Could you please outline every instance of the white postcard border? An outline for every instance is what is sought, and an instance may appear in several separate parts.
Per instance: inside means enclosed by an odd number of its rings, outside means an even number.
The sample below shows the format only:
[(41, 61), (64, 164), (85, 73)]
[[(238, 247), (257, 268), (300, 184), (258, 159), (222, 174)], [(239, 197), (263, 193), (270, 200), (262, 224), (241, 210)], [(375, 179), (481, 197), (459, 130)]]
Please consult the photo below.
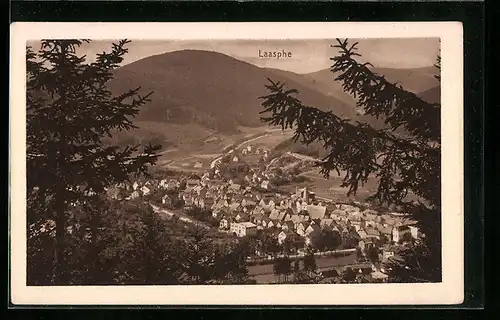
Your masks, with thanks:
[[(280, 305), (346, 305), (457, 304), (462, 302), (464, 297), (463, 178), (463, 33), (461, 22), (371, 22), (245, 23), (41, 23), (18, 22), (11, 25), (10, 86), (10, 199), (11, 302), (16, 305), (95, 305)], [(26, 285), (26, 139), (25, 50), (27, 41), (45, 38), (130, 39), (170, 40), (231, 39), (327, 39), (342, 38), (410, 38), (439, 37), (441, 41), (442, 87), (442, 216), (443, 272), (442, 283), (428, 284), (347, 284), (216, 286), (51, 286), (35, 287)]]

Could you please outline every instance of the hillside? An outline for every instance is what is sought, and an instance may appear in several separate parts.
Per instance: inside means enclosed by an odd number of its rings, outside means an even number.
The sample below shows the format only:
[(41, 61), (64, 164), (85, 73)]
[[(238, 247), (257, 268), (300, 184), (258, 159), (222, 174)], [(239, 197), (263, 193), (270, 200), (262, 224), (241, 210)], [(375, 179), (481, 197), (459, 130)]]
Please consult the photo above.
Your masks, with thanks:
[[(327, 151), (324, 149), (322, 143), (314, 142), (307, 146), (304, 145), (299, 142), (294, 142), (291, 138), (277, 145), (274, 149), (274, 154), (278, 155), (288, 151), (299, 153), (315, 157), (320, 158), (327, 156)], [(440, 103), (441, 90), (441, 86), (438, 85), (419, 93), (415, 94), (420, 97), (425, 101), (432, 103)], [(367, 116), (361, 116), (357, 119), (365, 121), (369, 123), (375, 128), (380, 128), (385, 126), (384, 121), (382, 118), (377, 119), (373, 117)], [(404, 132), (401, 129), (400, 133)], [(393, 75), (396, 73), (392, 73)]]
[(274, 73), (295, 82), (300, 83), (308, 87), (320, 92), (329, 97), (333, 97), (351, 106), (352, 106), (354, 102), (353, 98), (342, 90), (340, 83), (333, 80), (333, 76), (329, 69), (327, 73), (319, 75), (324, 81), (320, 81), (310, 74), (299, 74), (287, 71), (276, 69), (267, 69)]
[(144, 93), (153, 91), (152, 101), (143, 108), (136, 119), (140, 121), (181, 124), (196, 123), (219, 132), (232, 133), (237, 132), (237, 126), (262, 126), (259, 113), (262, 109), (259, 97), (268, 93), (265, 87), (268, 82), (267, 78), (287, 82), (288, 87), (299, 90), (299, 99), (305, 103), (348, 117), (352, 116), (353, 108), (332, 97), (327, 96), (299, 82), (267, 69), (255, 66), (220, 53), (196, 50), (182, 50), (148, 57), (117, 69), (115, 73), (115, 79), (109, 82), (108, 86), (115, 94), (140, 85)]
[(431, 103), (440, 103), (441, 97), (441, 87), (439, 86), (437, 86), (432, 88), (418, 94), (418, 96), (422, 98), (423, 100), (428, 102)]
[[(425, 91), (438, 85), (440, 83), (434, 78), (435, 72), (435, 67), (425, 67), (423, 68), (406, 69), (384, 68), (372, 68), (371, 70), (376, 73), (384, 76), (388, 81), (401, 84), (405, 89), (416, 93)], [(334, 74), (328, 69), (318, 71), (304, 75), (305, 77), (310, 79), (318, 90), (325, 94), (336, 96), (342, 94), (347, 95), (342, 91), (341, 82), (334, 81)]]

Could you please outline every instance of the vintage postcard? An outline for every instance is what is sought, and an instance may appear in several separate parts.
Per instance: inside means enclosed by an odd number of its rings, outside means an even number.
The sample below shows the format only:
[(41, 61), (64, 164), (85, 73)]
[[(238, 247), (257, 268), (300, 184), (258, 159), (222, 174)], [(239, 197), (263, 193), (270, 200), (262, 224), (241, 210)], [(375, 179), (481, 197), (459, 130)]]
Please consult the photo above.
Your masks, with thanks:
[(463, 301), (463, 57), (461, 24), (453, 22), (425, 22), (357, 23), (16, 23), (11, 26), (10, 163), (10, 262), (12, 303), (38, 305), (148, 305), (346, 305), (457, 304)]

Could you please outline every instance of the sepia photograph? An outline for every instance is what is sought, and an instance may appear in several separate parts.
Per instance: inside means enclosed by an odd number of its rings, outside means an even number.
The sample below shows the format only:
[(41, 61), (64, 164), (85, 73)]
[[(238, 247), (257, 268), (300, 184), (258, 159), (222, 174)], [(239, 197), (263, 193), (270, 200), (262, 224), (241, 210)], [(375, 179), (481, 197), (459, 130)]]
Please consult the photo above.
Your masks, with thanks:
[[(461, 118), (462, 98), (461, 65), (451, 65), (461, 61), (461, 28), (451, 24), (451, 37), (431, 23), (399, 28), (378, 24), (386, 33), (373, 33), (374, 22), (350, 32), (327, 28), (311, 37), (290, 37), (291, 32), (308, 24), (285, 23), (266, 36), (264, 23), (238, 24), (232, 33), (224, 22), (206, 30), (202, 23), (182, 37), (166, 24), (167, 36), (145, 37), (133, 29), (97, 33), (98, 27), (65, 32), (24, 34), (18, 42), (17, 64), (25, 69), (10, 72), (20, 89), (11, 123), (11, 156), (11, 280), (39, 295), (30, 302), (45, 301), (41, 290), (99, 290), (131, 288), (174, 290), (219, 290), (221, 295), (251, 292), (258, 305), (260, 292), (282, 287), (281, 293), (322, 288), (315, 295), (350, 293), (348, 304), (371, 303), (355, 296), (358, 291), (384, 296), (384, 292), (401, 285), (434, 291), (427, 285), (455, 284), (456, 290), (444, 289), (455, 303), (463, 298)], [(295, 300), (286, 297), (287, 303), (323, 303), (324, 297), (305, 301), (298, 292)], [(456, 101), (445, 102), (445, 86)], [(205, 294), (198, 294), (199, 304), (209, 303)], [(13, 128), (25, 137), (13, 141)], [(75, 291), (67, 296), (93, 298)], [(311, 34), (323, 27), (309, 25)], [(420, 302), (410, 293), (408, 303)], [(15, 101), (11, 86), (11, 113)], [(250, 301), (233, 296), (229, 301)], [(457, 274), (446, 274), (445, 265)], [(207, 37), (193, 35), (201, 30)]]

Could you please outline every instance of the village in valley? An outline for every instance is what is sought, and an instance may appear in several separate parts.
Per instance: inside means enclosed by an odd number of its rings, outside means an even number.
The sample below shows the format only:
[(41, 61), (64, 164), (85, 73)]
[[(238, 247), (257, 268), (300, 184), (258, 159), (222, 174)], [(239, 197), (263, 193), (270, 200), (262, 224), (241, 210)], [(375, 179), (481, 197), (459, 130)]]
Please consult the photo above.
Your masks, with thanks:
[[(336, 284), (442, 282), (441, 226), (440, 87), (440, 40), (434, 39), (280, 39), (147, 41), (143, 40), (33, 40), (26, 45), (26, 127), (27, 245), (26, 280), (29, 285), (185, 285)], [(275, 52), (278, 47), (293, 53), (294, 59), (250, 58), (249, 52)], [(359, 63), (353, 57), (358, 45), (367, 62)], [(406, 49), (387, 58), (386, 53), (394, 49)]]
[(301, 174), (315, 169), (316, 160), (310, 157), (288, 152), (276, 155), (272, 151), (247, 144), (239, 148), (232, 149), (215, 159), (204, 170), (199, 162), (194, 165), (198, 172), (169, 171), (164, 174), (161, 170), (149, 179), (133, 180), (128, 184), (123, 183), (106, 191), (111, 198), (127, 201), (146, 201), (159, 213), (170, 219), (177, 219), (209, 229), (220, 238), (235, 241), (247, 240), (255, 244), (247, 260), (249, 275), (259, 283), (276, 283), (277, 275), (289, 273), (293, 271), (276, 271), (276, 260), (295, 261), (296, 269), (308, 254), (316, 258), (314, 274), (323, 283), (330, 283), (340, 275), (351, 279), (346, 282), (385, 282), (387, 278), (386, 262), (400, 258), (397, 252), (407, 244), (422, 236), (414, 222), (401, 213), (353, 200), (343, 201), (317, 196), (313, 188), (299, 184), (308, 178)]

